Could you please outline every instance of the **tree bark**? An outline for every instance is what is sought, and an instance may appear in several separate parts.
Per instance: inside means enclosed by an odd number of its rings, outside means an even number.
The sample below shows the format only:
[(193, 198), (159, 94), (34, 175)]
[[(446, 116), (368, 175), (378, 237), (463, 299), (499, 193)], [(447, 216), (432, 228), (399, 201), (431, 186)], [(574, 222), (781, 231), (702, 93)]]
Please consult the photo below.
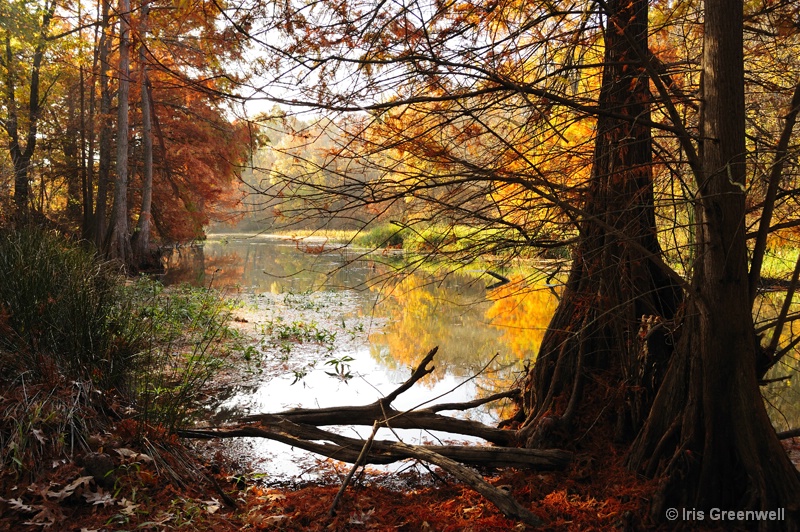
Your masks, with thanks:
[(99, 79), (100, 101), (100, 129), (98, 143), (98, 157), (97, 196), (95, 208), (94, 228), (95, 240), (98, 249), (102, 248), (107, 231), (107, 210), (108, 188), (110, 180), (112, 123), (111, 110), (111, 91), (108, 73), (111, 67), (109, 60), (111, 49), (111, 40), (109, 20), (109, 0), (102, 0), (102, 8), (98, 57), (100, 68)]
[(82, 200), (85, 187), (81, 180), (81, 162), (79, 158), (79, 139), (80, 135), (79, 120), (82, 120), (81, 109), (76, 106), (75, 92), (82, 91), (82, 83), (78, 83), (72, 87), (68, 87), (69, 94), (67, 105), (67, 112), (65, 128), (65, 136), (62, 147), (64, 153), (65, 167), (65, 176), (67, 180), (67, 198), (66, 213), (71, 223), (82, 219)]
[[(80, 102), (80, 168), (82, 188), (82, 212), (81, 233), (83, 239), (91, 241), (93, 236), (93, 218), (94, 214), (93, 203), (94, 186), (92, 173), (89, 169), (91, 157), (92, 144), (89, 139), (90, 135), (87, 131), (87, 122), (93, 130), (93, 98), (90, 98), (87, 121), (85, 74), (85, 68), (81, 65), (79, 70)], [(90, 87), (93, 96), (94, 88), (93, 81)]]
[(760, 521), (760, 529), (796, 529), (800, 520), (800, 477), (777, 438), (764, 407), (756, 375), (757, 340), (752, 320), (748, 278), (745, 215), (745, 137), (742, 0), (706, 0), (705, 5), (705, 40), (703, 61), (702, 174), (698, 180), (697, 261), (693, 270), (693, 294), (688, 298), (674, 357), (646, 424), (632, 447), (629, 463), (635, 469), (662, 480), (652, 507), (653, 518), (663, 522), (665, 508), (768, 510), (786, 509), (786, 522)]
[(150, 240), (152, 229), (153, 156), (152, 112), (145, 49), (145, 38), (147, 30), (149, 5), (148, 0), (143, 0), (141, 7), (141, 25), (139, 34), (141, 40), (139, 49), (141, 97), (143, 158), (142, 187), (142, 198), (138, 221), (132, 242), (134, 258), (140, 269), (149, 269), (156, 266), (153, 253), (150, 247)]
[(626, 120), (599, 113), (593, 166), (584, 210), (589, 216), (581, 222), (579, 240), (563, 296), (543, 340), (541, 349), (526, 382), (525, 419), (521, 432), (528, 446), (559, 446), (571, 439), (575, 428), (599, 422), (611, 424), (617, 439), (631, 439), (644, 419), (666, 367), (669, 351), (664, 335), (670, 330), (663, 325), (654, 337), (648, 359), (640, 360), (641, 347), (637, 339), (644, 315), (663, 323), (672, 318), (680, 299), (678, 289), (652, 258), (661, 255), (655, 228), (649, 108), (650, 97), (646, 65), (648, 5), (646, 0), (603, 2), (606, 10), (605, 53), (599, 108), (630, 117)]
[(132, 254), (129, 237), (127, 189), (128, 185), (128, 147), (130, 66), (129, 62), (130, 48), (129, 36), (130, 30), (130, 0), (119, 0), (120, 28), (119, 43), (119, 78), (118, 101), (116, 179), (114, 189), (114, 201), (111, 218), (111, 223), (105, 245), (106, 254), (109, 258), (118, 260), (126, 267), (130, 265)]

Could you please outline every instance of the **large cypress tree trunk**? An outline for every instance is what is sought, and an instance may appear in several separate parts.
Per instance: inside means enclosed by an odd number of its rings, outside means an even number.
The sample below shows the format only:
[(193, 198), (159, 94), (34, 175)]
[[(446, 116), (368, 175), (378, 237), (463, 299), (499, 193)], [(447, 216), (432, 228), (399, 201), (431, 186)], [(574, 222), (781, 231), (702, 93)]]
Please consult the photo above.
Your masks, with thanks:
[(526, 384), (526, 419), (521, 434), (529, 446), (563, 445), (576, 428), (594, 423), (603, 409), (603, 422), (613, 424), (617, 438), (632, 438), (636, 427), (643, 420), (661, 375), (659, 367), (665, 367), (669, 352), (653, 350), (653, 360), (640, 361), (638, 336), (643, 316), (655, 316), (655, 320), (671, 320), (679, 301), (679, 292), (652, 258), (661, 255), (655, 229), (648, 80), (643, 58), (647, 49), (648, 7), (647, 0), (617, 0), (605, 3), (608, 7), (605, 37), (605, 55), (594, 158), (590, 184), (583, 210), (586, 214), (564, 294), (545, 335), (541, 348)]
[(657, 475), (663, 480), (652, 508), (654, 518), (663, 521), (665, 508), (690, 508), (709, 512), (713, 507), (728, 510), (775, 510), (785, 507), (787, 522), (759, 521), (760, 529), (796, 529), (800, 507), (800, 479), (775, 434), (764, 407), (756, 375), (757, 340), (753, 326), (748, 286), (745, 211), (745, 137), (742, 0), (705, 0), (705, 31), (702, 136), (703, 175), (698, 180), (697, 258), (675, 354), (645, 426), (631, 448), (630, 466), (650, 476)]

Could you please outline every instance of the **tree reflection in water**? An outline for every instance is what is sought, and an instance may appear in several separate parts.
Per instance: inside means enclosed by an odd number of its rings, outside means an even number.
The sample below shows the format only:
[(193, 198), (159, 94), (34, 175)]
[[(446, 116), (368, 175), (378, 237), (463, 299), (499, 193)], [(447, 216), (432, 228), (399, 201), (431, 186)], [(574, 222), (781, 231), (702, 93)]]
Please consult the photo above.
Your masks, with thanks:
[[(386, 325), (368, 335), (370, 356), (395, 380), (402, 380), (432, 346), (440, 346), (435, 362), (437, 370), (420, 384), (431, 387), (447, 376), (463, 380), (476, 374), (497, 354), (497, 358), (473, 383), (479, 397), (510, 389), (526, 362), (535, 357), (557, 302), (555, 294), (542, 284), (511, 275), (511, 282), (489, 291), (485, 288), (496, 280), (479, 272), (441, 276), (418, 273), (387, 280), (387, 270), (368, 260), (353, 260), (360, 252), (349, 250), (315, 255), (302, 252), (290, 241), (260, 237), (227, 236), (210, 239), (205, 246), (177, 249), (169, 259), (165, 283), (185, 282), (246, 293), (299, 294), (315, 291), (337, 292), (359, 301), (359, 316), (379, 318)], [(778, 428), (800, 426), (800, 379), (772, 383), (764, 388), (770, 414)], [(782, 297), (773, 297), (768, 293), (762, 299), (756, 320), (762, 322), (776, 316)], [(786, 345), (800, 333), (800, 324), (785, 328), (781, 344)], [(796, 351), (784, 359), (784, 363), (796, 367), (800, 364)], [(780, 364), (768, 377), (776, 378), (787, 372)], [(500, 417), (506, 413), (492, 412)], [(377, 277), (381, 282), (372, 284)]]

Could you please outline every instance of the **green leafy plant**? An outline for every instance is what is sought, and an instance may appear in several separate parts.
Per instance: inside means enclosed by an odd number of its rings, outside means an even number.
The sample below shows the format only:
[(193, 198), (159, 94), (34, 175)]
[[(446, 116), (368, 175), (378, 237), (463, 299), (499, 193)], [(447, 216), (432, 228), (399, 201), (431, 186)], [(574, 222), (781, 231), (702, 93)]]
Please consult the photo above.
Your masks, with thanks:
[(142, 326), (147, 328), (149, 342), (146, 349), (139, 354), (137, 361), (138, 370), (132, 377), (131, 387), (139, 419), (147, 426), (156, 426), (171, 431), (190, 422), (206, 385), (211, 378), (224, 368), (229, 351), (222, 340), (233, 336), (228, 324), (232, 305), (211, 289), (181, 286), (165, 290), (159, 283), (146, 279), (142, 279), (131, 287), (131, 298), (142, 302)]
[(346, 355), (339, 358), (332, 358), (326, 361), (324, 365), (333, 366), (334, 371), (332, 372), (326, 371), (325, 373), (330, 376), (336, 377), (344, 381), (350, 380), (353, 376), (351, 372), (349, 362), (355, 360), (351, 357)]
[(322, 328), (315, 322), (307, 322), (299, 321), (285, 322), (281, 316), (266, 323), (264, 327), (264, 334), (269, 336), (271, 344), (275, 346), (281, 346), (282, 350), (286, 342), (303, 343), (307, 342), (320, 344), (332, 348), (336, 337), (336, 333)]

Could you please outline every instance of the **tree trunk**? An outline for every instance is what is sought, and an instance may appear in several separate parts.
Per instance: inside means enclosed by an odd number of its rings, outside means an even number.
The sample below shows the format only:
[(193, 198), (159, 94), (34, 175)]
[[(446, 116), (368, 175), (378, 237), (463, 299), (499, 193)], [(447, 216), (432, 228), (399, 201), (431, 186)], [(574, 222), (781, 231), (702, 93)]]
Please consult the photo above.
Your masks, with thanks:
[(714, 507), (726, 510), (786, 510), (785, 522), (760, 521), (760, 529), (797, 529), (800, 509), (800, 477), (785, 453), (766, 414), (756, 376), (757, 340), (753, 326), (748, 283), (745, 214), (745, 137), (742, 0), (706, 0), (705, 5), (705, 41), (703, 61), (703, 115), (701, 124), (703, 172), (698, 181), (697, 261), (693, 270), (692, 293), (688, 298), (674, 358), (645, 425), (631, 449), (629, 464), (649, 476), (657, 475), (662, 481), (652, 507), (653, 518), (663, 521), (665, 508), (689, 508), (707, 512)]
[(30, 197), (29, 176), (30, 158), (21, 154), (17, 156), (12, 156), (14, 167), (14, 201), (16, 216), (19, 221), (25, 222), (29, 220), (30, 210)]
[(136, 262), (140, 268), (149, 269), (156, 266), (154, 256), (150, 248), (150, 239), (152, 228), (153, 155), (152, 113), (144, 41), (146, 35), (149, 5), (147, 0), (143, 0), (142, 3), (140, 36), (141, 40), (139, 51), (139, 55), (141, 74), (141, 100), (143, 155), (142, 200), (137, 227), (132, 242), (134, 255)]
[(67, 198), (66, 213), (70, 223), (76, 223), (82, 219), (82, 199), (85, 188), (81, 180), (79, 153), (79, 139), (80, 133), (78, 120), (82, 119), (77, 108), (73, 90), (76, 92), (82, 89), (82, 84), (78, 84), (69, 89), (65, 129), (65, 135), (62, 148), (64, 153), (65, 167), (65, 176), (67, 180)]
[(100, 116), (101, 123), (98, 144), (98, 175), (97, 196), (95, 208), (95, 241), (98, 248), (102, 248), (103, 243), (107, 230), (107, 209), (108, 187), (110, 179), (112, 122), (111, 111), (111, 93), (108, 73), (111, 67), (109, 61), (111, 46), (111, 41), (109, 21), (109, 0), (102, 0), (102, 9), (98, 57), (100, 68), (99, 80), (100, 94)]
[[(528, 446), (562, 446), (577, 427), (596, 423), (602, 411), (603, 423), (611, 423), (618, 439), (631, 439), (642, 421), (663, 373), (669, 353), (663, 332), (655, 334), (649, 360), (639, 361), (640, 348), (638, 338), (643, 316), (654, 316), (649, 321), (663, 322), (672, 318), (680, 297), (671, 280), (651, 259), (661, 253), (655, 229), (650, 130), (648, 126), (650, 97), (643, 53), (647, 48), (648, 2), (644, 0), (606, 2), (608, 12), (605, 36), (605, 55), (593, 168), (584, 210), (587, 215), (580, 226), (580, 239), (562, 299), (543, 339), (540, 351), (526, 383), (526, 419), (521, 432)], [(614, 112), (615, 118), (602, 112)]]
[(19, 129), (18, 104), (16, 100), (16, 73), (14, 69), (15, 61), (12, 50), (12, 37), (10, 31), (5, 32), (5, 56), (4, 61), (7, 75), (4, 99), (7, 115), (4, 126), (9, 136), (9, 149), (14, 167), (14, 204), (18, 220), (25, 222), (29, 220), (30, 199), (29, 170), (36, 144), (38, 123), (41, 112), (40, 89), (40, 71), (44, 56), (45, 48), (48, 43), (49, 26), (55, 11), (56, 4), (53, 0), (44, 7), (38, 42), (34, 51), (31, 64), (27, 124), (24, 147), (22, 146)]
[(128, 139), (129, 119), (128, 115), (129, 103), (130, 67), (129, 63), (130, 45), (129, 39), (130, 25), (130, 0), (119, 0), (120, 25), (118, 111), (117, 126), (117, 155), (116, 166), (117, 174), (114, 189), (114, 202), (111, 218), (111, 224), (106, 241), (106, 253), (109, 258), (119, 260), (126, 266), (130, 265), (132, 254), (129, 237), (128, 224), (128, 206), (127, 197), (128, 175)]
[(16, 91), (14, 65), (14, 60), (11, 42), (11, 33), (7, 30), (4, 37), (4, 48), (6, 72), (4, 103), (6, 108), (7, 114), (4, 126), (9, 136), (9, 149), (14, 168), (14, 204), (17, 218), (26, 221), (29, 207), (29, 195), (28, 172), (30, 157), (25, 157), (26, 149), (21, 148), (18, 125), (18, 112), (16, 98)]

